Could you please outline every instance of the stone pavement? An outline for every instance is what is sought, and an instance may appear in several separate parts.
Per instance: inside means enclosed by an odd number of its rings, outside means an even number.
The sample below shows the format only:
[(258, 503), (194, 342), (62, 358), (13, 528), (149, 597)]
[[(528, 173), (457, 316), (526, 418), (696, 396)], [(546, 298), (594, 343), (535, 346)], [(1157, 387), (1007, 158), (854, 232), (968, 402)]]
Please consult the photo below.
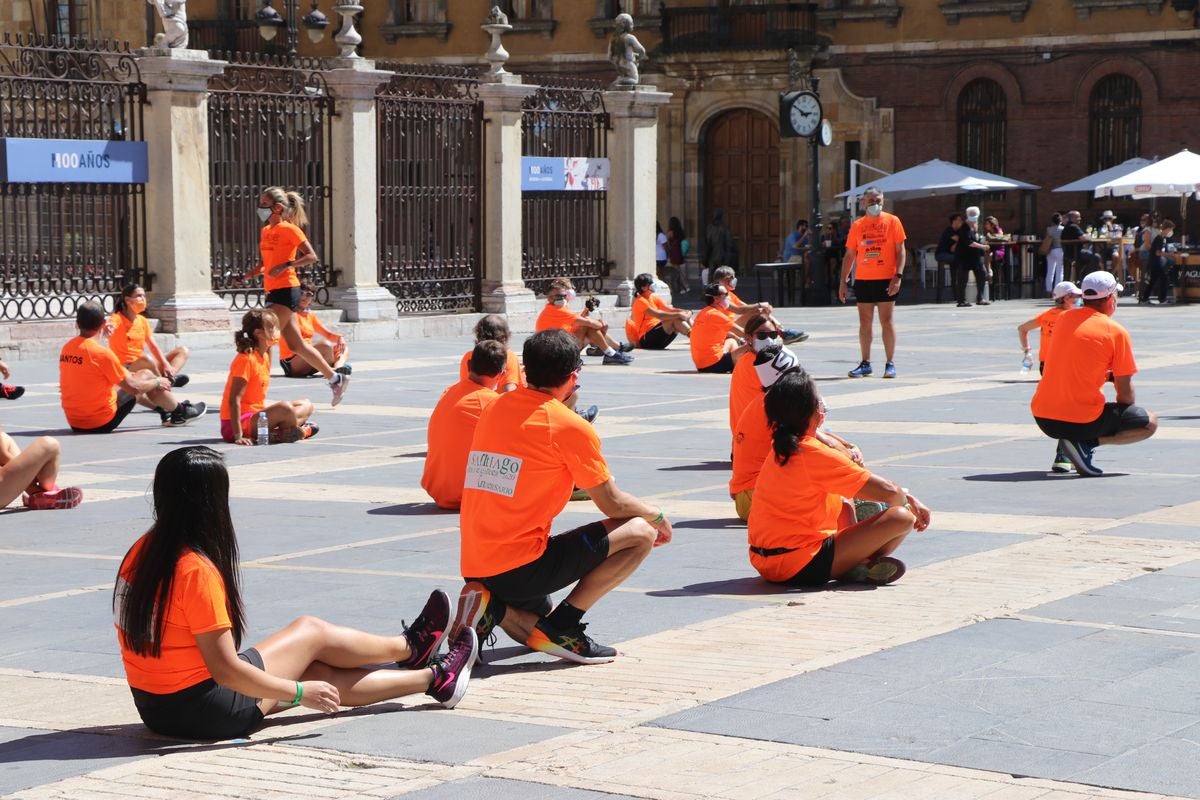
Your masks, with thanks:
[[(0, 406), (0, 420), (19, 442), (50, 432), (64, 443), (66, 481), (84, 486), (86, 503), (74, 512), (0, 512), (0, 694), (0, 793), (18, 797), (603, 798), (969, 798), (1200, 797), (1200, 533), (1196, 526), (1200, 401), (1195, 308), (1121, 306), (1142, 370), (1135, 380), (1140, 402), (1163, 415), (1159, 436), (1139, 446), (1099, 450), (1103, 479), (1049, 476), (1053, 443), (1039, 434), (1027, 414), (1034, 381), (1021, 378), (1015, 327), (1045, 305), (1015, 300), (988, 308), (900, 307), (899, 380), (845, 379), (858, 354), (853, 309), (786, 310), (781, 316), (813, 334), (797, 350), (827, 399), (830, 426), (862, 446), (871, 467), (905, 484), (935, 510), (933, 527), (903, 544), (909, 574), (888, 588), (790, 592), (759, 582), (745, 560), (745, 533), (728, 498), (727, 377), (694, 374), (683, 341), (621, 369), (587, 359), (583, 394), (603, 407), (597, 426), (619, 484), (662, 505), (675, 523), (675, 539), (589, 614), (590, 633), (624, 653), (610, 666), (570, 667), (501, 638), (457, 710), (435, 710), (421, 697), (323, 717), (301, 709), (282, 715), (247, 741), (193, 744), (156, 738), (141, 728), (125, 685), (111, 625), (110, 591), (118, 560), (149, 522), (149, 484), (158, 458), (171, 447), (203, 442), (228, 452), (252, 642), (304, 612), (382, 632), (398, 630), (434, 587), (457, 589), (457, 517), (433, 508), (419, 487), (426, 418), (441, 389), (452, 381), (467, 339), (356, 344), (354, 382), (345, 405), (332, 411), (321, 383), (274, 378), (271, 397), (317, 399), (320, 436), (300, 445), (240, 449), (218, 442), (216, 413), (185, 429), (162, 429), (150, 413), (135, 413), (120, 432), (104, 438), (64, 434), (53, 362), (19, 362), (13, 379), (30, 387), (25, 399)], [(195, 353), (186, 397), (217, 404), (232, 351)], [(571, 503), (562, 527), (597, 518), (594, 505)]]

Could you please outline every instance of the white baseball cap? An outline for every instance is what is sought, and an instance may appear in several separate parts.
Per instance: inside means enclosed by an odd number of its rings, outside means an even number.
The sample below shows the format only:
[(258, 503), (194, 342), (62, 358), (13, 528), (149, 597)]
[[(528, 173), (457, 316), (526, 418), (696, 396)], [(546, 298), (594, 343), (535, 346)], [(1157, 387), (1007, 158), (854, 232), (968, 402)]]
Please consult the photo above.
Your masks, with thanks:
[(1053, 299), (1057, 300), (1070, 295), (1082, 295), (1082, 290), (1071, 281), (1062, 281), (1055, 285), (1053, 289)]
[(1111, 295), (1120, 295), (1121, 287), (1111, 273), (1101, 270), (1086, 275), (1081, 282), (1080, 286), (1085, 300), (1106, 298)]
[(768, 388), (774, 384), (783, 374), (801, 369), (801, 364), (793, 351), (786, 347), (780, 346), (778, 348), (769, 347), (758, 353), (755, 360), (755, 370), (764, 389)]

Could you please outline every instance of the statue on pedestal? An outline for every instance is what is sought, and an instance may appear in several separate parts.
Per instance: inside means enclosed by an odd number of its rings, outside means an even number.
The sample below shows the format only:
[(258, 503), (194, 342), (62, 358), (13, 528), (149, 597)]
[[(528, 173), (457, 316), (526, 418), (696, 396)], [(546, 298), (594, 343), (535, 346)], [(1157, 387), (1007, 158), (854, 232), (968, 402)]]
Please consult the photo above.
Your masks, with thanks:
[(609, 60), (618, 70), (618, 77), (612, 84), (612, 88), (637, 86), (639, 82), (638, 62), (646, 57), (646, 51), (633, 33), (634, 23), (632, 16), (627, 13), (620, 13), (614, 20), (614, 32), (610, 39), (609, 48)]
[(186, 0), (146, 0), (149, 4), (155, 7), (162, 22), (164, 31), (154, 36), (154, 46), (158, 47), (179, 48), (187, 48), (189, 37), (186, 10)]

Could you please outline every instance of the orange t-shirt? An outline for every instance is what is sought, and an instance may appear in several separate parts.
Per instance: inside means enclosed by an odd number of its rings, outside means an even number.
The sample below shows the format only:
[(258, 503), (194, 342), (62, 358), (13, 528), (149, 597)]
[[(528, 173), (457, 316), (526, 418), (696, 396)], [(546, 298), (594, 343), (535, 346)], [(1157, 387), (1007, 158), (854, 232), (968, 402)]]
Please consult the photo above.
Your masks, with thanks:
[[(727, 288), (727, 293), (730, 300), (730, 306), (733, 307), (744, 306), (748, 305), (733, 291)], [(734, 312), (730, 310), (725, 310), (726, 315), (735, 316)]]
[(653, 293), (646, 297), (639, 294), (633, 301), (630, 316), (625, 323), (626, 337), (629, 342), (637, 344), (641, 342), (642, 337), (663, 321), (647, 313), (648, 308), (665, 313), (667, 306), (662, 299)]
[(553, 520), (567, 505), (574, 486), (589, 490), (607, 481), (612, 477), (601, 451), (600, 440), (593, 427), (551, 395), (531, 389), (520, 388), (493, 401), (482, 413), (471, 444), (461, 507), (461, 568), (463, 577), (491, 577), (534, 561), (544, 553)]
[(463, 380), (446, 390), (432, 412), (428, 426), (426, 455), (421, 485), (440, 508), (458, 509), (461, 503), (468, 458), (472, 440), (478, 421), (484, 409), (500, 396), (496, 392), (468, 380)]
[(103, 426), (114, 418), (116, 411), (116, 385), (131, 375), (111, 350), (99, 344), (95, 339), (76, 336), (61, 349), (59, 365), (61, 402), (68, 423), (74, 428), (91, 429)]
[(307, 238), (301, 228), (287, 221), (282, 221), (274, 225), (268, 225), (263, 228), (260, 235), (260, 254), (263, 266), (264, 290), (269, 292), (273, 290), (300, 286), (300, 281), (295, 268), (290, 267), (277, 277), (270, 277), (269, 269), (295, 259), (298, 248)]
[(763, 395), (763, 387), (754, 365), (756, 354), (752, 351), (741, 356), (736, 363), (731, 376), (729, 403), (730, 431), (736, 430), (737, 423), (742, 413), (753, 400)]
[(1083, 307), (1065, 311), (1057, 318), (1046, 359), (1045, 371), (1032, 399), (1031, 410), (1035, 417), (1073, 423), (1089, 423), (1099, 418), (1105, 406), (1104, 386), (1109, 370), (1116, 377), (1131, 376), (1137, 372), (1129, 335), (1125, 328), (1104, 313), (1092, 308)]
[(109, 322), (112, 326), (113, 330), (109, 337), (109, 347), (117, 357), (122, 364), (129, 364), (141, 357), (144, 352), (145, 344), (151, 333), (148, 321), (142, 314), (137, 314), (131, 322), (123, 313), (118, 312), (111, 315)]
[[(307, 342), (311, 342), (317, 332), (332, 343), (338, 336), (324, 327), (319, 318), (314, 313), (296, 311), (293, 315), (297, 322), (302, 339)], [(281, 337), (279, 341), (279, 360), (283, 361), (293, 357), (294, 353), (287, 344), (285, 339)]]
[(241, 398), (241, 405), (238, 412), (239, 419), (245, 414), (263, 410), (270, 379), (270, 353), (260, 353), (254, 349), (247, 353), (238, 353), (231, 362), (229, 374), (224, 390), (220, 408), (220, 420), (230, 420), (229, 403), (233, 380), (242, 377), (246, 382)]
[(754, 501), (748, 520), (748, 545), (765, 549), (790, 548), (793, 552), (771, 556), (750, 553), (750, 562), (763, 577), (772, 581), (786, 581), (806, 566), (817, 553), (826, 538), (837, 533), (843, 498), (853, 498), (868, 481), (871, 474), (846, 456), (811, 436), (804, 436), (785, 466), (779, 464), (773, 452), (765, 459), (755, 487)]
[[(510, 349), (507, 353), (507, 360), (505, 371), (498, 382), (501, 387), (507, 383), (513, 383), (519, 386), (526, 386), (524, 373), (518, 356)], [(469, 362), (473, 353), (473, 349), (464, 354), (460, 363), (460, 380), (467, 380), (469, 371)]]
[(1066, 309), (1055, 306), (1041, 313), (1035, 318), (1039, 325), (1040, 329), (1038, 356), (1039, 362), (1045, 362), (1049, 349), (1049, 344), (1055, 323), (1058, 318)]
[[(128, 683), (131, 687), (156, 694), (169, 694), (188, 688), (212, 677), (196, 643), (196, 635), (232, 628), (226, 592), (222, 577), (211, 561), (201, 554), (187, 549), (176, 564), (166, 616), (159, 657), (141, 656), (127, 649), (120, 633), (119, 612), (113, 616)], [(119, 609), (128, 580), (135, 574), (136, 559), (146, 541), (144, 536), (133, 545), (122, 563), (119, 573), (116, 601)]]
[(693, 362), (697, 369), (708, 367), (716, 363), (722, 358), (724, 342), (734, 323), (733, 318), (720, 308), (710, 305), (701, 310), (695, 318), (689, 343)]
[(561, 329), (573, 334), (576, 322), (579, 317), (579, 312), (574, 311), (567, 305), (557, 306), (548, 302), (539, 315), (535, 324), (535, 332), (553, 329)]
[(878, 217), (863, 216), (855, 220), (851, 226), (846, 243), (847, 250), (856, 252), (855, 279), (871, 280), (893, 279), (898, 271), (896, 249), (906, 241), (906, 234), (898, 217), (887, 212), (882, 212)]
[(765, 410), (765, 395), (760, 389), (759, 396), (750, 402), (740, 416), (734, 431), (732, 476), (729, 485), (730, 496), (742, 491), (755, 489), (759, 474), (772, 450), (772, 434)]

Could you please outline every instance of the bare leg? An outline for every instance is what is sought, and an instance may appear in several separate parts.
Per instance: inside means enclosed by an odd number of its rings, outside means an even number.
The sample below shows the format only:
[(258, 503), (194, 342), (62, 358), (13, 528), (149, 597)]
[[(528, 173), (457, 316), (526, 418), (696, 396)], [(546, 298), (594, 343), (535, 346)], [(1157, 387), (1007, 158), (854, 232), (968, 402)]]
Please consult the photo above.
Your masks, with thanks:
[(507, 607), (499, 626), (510, 638), (523, 646), (528, 640), (539, 618), (536, 614), (524, 610)]
[(861, 360), (869, 362), (872, 344), (874, 313), (876, 304), (858, 302), (857, 307), (859, 322), (859, 335)]
[(294, 354), (290, 362), (290, 373), (292, 377), (305, 377), (309, 375), (315, 374), (319, 371), (311, 365), (299, 354)]
[(184, 346), (180, 346), (173, 349), (166, 354), (165, 358), (173, 372), (177, 374), (181, 371), (186, 364), (190, 353), (189, 349)]
[(580, 580), (566, 598), (566, 602), (578, 609), (586, 612), (604, 595), (622, 583), (642, 562), (649, 555), (656, 537), (656, 530), (641, 517), (624, 520), (604, 520), (609, 540), (609, 555), (606, 560)]
[(298, 325), (291, 310), (285, 306), (277, 304), (272, 304), (267, 307), (276, 315), (279, 321), (282, 335), (293, 353), (303, 357), (304, 361), (320, 372), (325, 379), (329, 380), (335, 374), (330, 366), (312, 346), (309, 342), (305, 341), (301, 335)]
[(905, 507), (892, 507), (882, 513), (840, 531), (836, 536), (831, 577), (838, 578), (854, 567), (872, 558), (888, 555), (893, 552), (912, 530), (915, 520), (914, 516)]
[(1121, 431), (1112, 436), (1101, 437), (1097, 440), (1100, 445), (1127, 445), (1142, 441), (1154, 435), (1157, 429), (1158, 418), (1156, 414), (1151, 411), (1149, 424), (1145, 427)]
[(147, 371), (156, 376), (162, 375), (156, 362), (144, 355), (125, 365), (130, 372)]
[(879, 316), (886, 360), (891, 363), (894, 359), (896, 336), (894, 322), (894, 302), (878, 303)]
[(51, 437), (40, 437), (22, 451), (6, 433), (0, 432), (0, 508), (5, 507), (24, 492), (32, 490), (47, 490), (55, 487), (59, 464), (61, 449), (57, 441)]

